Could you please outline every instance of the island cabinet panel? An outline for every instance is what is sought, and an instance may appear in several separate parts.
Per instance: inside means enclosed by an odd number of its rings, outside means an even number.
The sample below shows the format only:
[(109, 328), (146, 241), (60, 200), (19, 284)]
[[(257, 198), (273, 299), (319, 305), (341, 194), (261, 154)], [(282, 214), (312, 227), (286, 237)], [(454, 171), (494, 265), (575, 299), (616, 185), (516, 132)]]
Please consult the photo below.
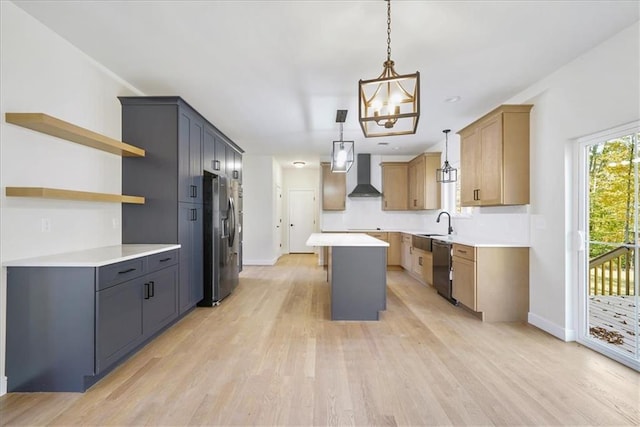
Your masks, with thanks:
[(530, 189), (530, 168), (529, 155), (530, 151), (529, 120), (532, 105), (502, 105), (458, 132), (460, 136), (461, 158), (461, 202), (463, 206), (482, 206), (521, 205), (529, 203)]
[(173, 250), (99, 267), (7, 267), (7, 350), (6, 369), (9, 392), (33, 392), (56, 391), (83, 392), (113, 369), (118, 363), (138, 349), (178, 318), (178, 250)]
[(333, 246), (331, 250), (330, 272), (331, 320), (379, 320), (379, 311), (386, 310), (386, 247), (351, 247)]

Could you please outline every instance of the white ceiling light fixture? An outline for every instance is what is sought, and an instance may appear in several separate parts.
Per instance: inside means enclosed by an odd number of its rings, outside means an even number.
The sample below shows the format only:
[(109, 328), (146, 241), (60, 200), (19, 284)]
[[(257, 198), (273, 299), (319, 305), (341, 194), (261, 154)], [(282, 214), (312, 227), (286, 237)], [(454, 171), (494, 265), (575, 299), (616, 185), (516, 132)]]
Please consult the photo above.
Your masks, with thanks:
[(303, 161), (294, 161), (293, 163), (294, 167), (298, 168), (302, 168), (307, 164)]
[(394, 63), (391, 59), (391, 13), (390, 0), (387, 0), (387, 60), (383, 63), (384, 69), (378, 78), (359, 81), (359, 121), (365, 137), (389, 136), (411, 134), (415, 134), (420, 114), (420, 102), (419, 71), (413, 74), (399, 75), (394, 68)]
[(444, 183), (451, 183), (457, 181), (457, 169), (450, 166), (448, 159), (448, 134), (451, 129), (442, 130), (445, 134), (445, 161), (442, 168), (436, 169), (436, 178), (437, 182)]
[(336, 118), (336, 122), (340, 124), (340, 141), (333, 141), (332, 157), (331, 164), (331, 171), (335, 173), (347, 173), (354, 161), (354, 141), (343, 141), (343, 124), (346, 120), (347, 110), (337, 110)]

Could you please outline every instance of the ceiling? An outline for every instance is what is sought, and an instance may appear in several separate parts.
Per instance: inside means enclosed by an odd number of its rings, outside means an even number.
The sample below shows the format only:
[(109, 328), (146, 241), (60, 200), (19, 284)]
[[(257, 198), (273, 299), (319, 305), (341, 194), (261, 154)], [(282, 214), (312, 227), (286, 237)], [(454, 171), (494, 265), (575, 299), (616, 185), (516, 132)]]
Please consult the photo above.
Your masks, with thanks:
[[(295, 159), (317, 164), (319, 156), (329, 156), (333, 140), (339, 140), (340, 128), (335, 121), (336, 109), (349, 110), (344, 128), (344, 140), (355, 140), (356, 151), (387, 155), (416, 154), (443, 140), (442, 129), (451, 128), (454, 132), (578, 56), (640, 19), (640, 1), (438, 1), (396, 0), (391, 3), (391, 56), (400, 75), (421, 71), (421, 115), (416, 135), (364, 138), (357, 120), (357, 80), (378, 77), (386, 56), (386, 4), (382, 1), (303, 1), (102, 1), (14, 1), (18, 6), (147, 95), (180, 95), (248, 153), (274, 155), (285, 166)], [(455, 95), (461, 99), (455, 103), (445, 101)]]

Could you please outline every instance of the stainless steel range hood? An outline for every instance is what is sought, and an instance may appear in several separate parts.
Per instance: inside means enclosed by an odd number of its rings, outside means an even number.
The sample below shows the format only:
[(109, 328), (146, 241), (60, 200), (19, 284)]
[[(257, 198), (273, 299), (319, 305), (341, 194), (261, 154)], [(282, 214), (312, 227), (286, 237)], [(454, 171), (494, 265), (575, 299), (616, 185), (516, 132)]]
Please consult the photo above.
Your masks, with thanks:
[(371, 176), (371, 158), (370, 154), (362, 153), (357, 154), (357, 161), (356, 165), (357, 169), (357, 184), (353, 191), (347, 197), (379, 197), (382, 195), (376, 188), (371, 185), (370, 174)]

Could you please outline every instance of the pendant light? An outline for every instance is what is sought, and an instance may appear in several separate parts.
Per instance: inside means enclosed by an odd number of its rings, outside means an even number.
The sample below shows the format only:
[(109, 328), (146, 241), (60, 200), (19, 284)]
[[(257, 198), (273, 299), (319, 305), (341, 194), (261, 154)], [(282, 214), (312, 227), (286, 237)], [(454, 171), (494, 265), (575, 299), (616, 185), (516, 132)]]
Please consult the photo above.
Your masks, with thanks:
[(347, 173), (354, 161), (354, 141), (343, 141), (343, 124), (346, 120), (347, 110), (337, 110), (336, 118), (336, 122), (340, 124), (340, 141), (333, 141), (332, 157), (331, 164), (331, 171), (335, 173)]
[(420, 112), (419, 91), (419, 71), (413, 74), (399, 75), (394, 68), (394, 63), (391, 59), (391, 11), (390, 0), (387, 0), (387, 58), (383, 65), (383, 72), (375, 79), (359, 80), (359, 121), (365, 137), (389, 136), (409, 134), (415, 134), (417, 127)]
[(442, 131), (445, 135), (445, 161), (442, 168), (436, 169), (436, 178), (437, 182), (444, 183), (449, 183), (457, 181), (457, 169), (450, 166), (448, 159), (448, 133), (450, 132), (450, 128)]

